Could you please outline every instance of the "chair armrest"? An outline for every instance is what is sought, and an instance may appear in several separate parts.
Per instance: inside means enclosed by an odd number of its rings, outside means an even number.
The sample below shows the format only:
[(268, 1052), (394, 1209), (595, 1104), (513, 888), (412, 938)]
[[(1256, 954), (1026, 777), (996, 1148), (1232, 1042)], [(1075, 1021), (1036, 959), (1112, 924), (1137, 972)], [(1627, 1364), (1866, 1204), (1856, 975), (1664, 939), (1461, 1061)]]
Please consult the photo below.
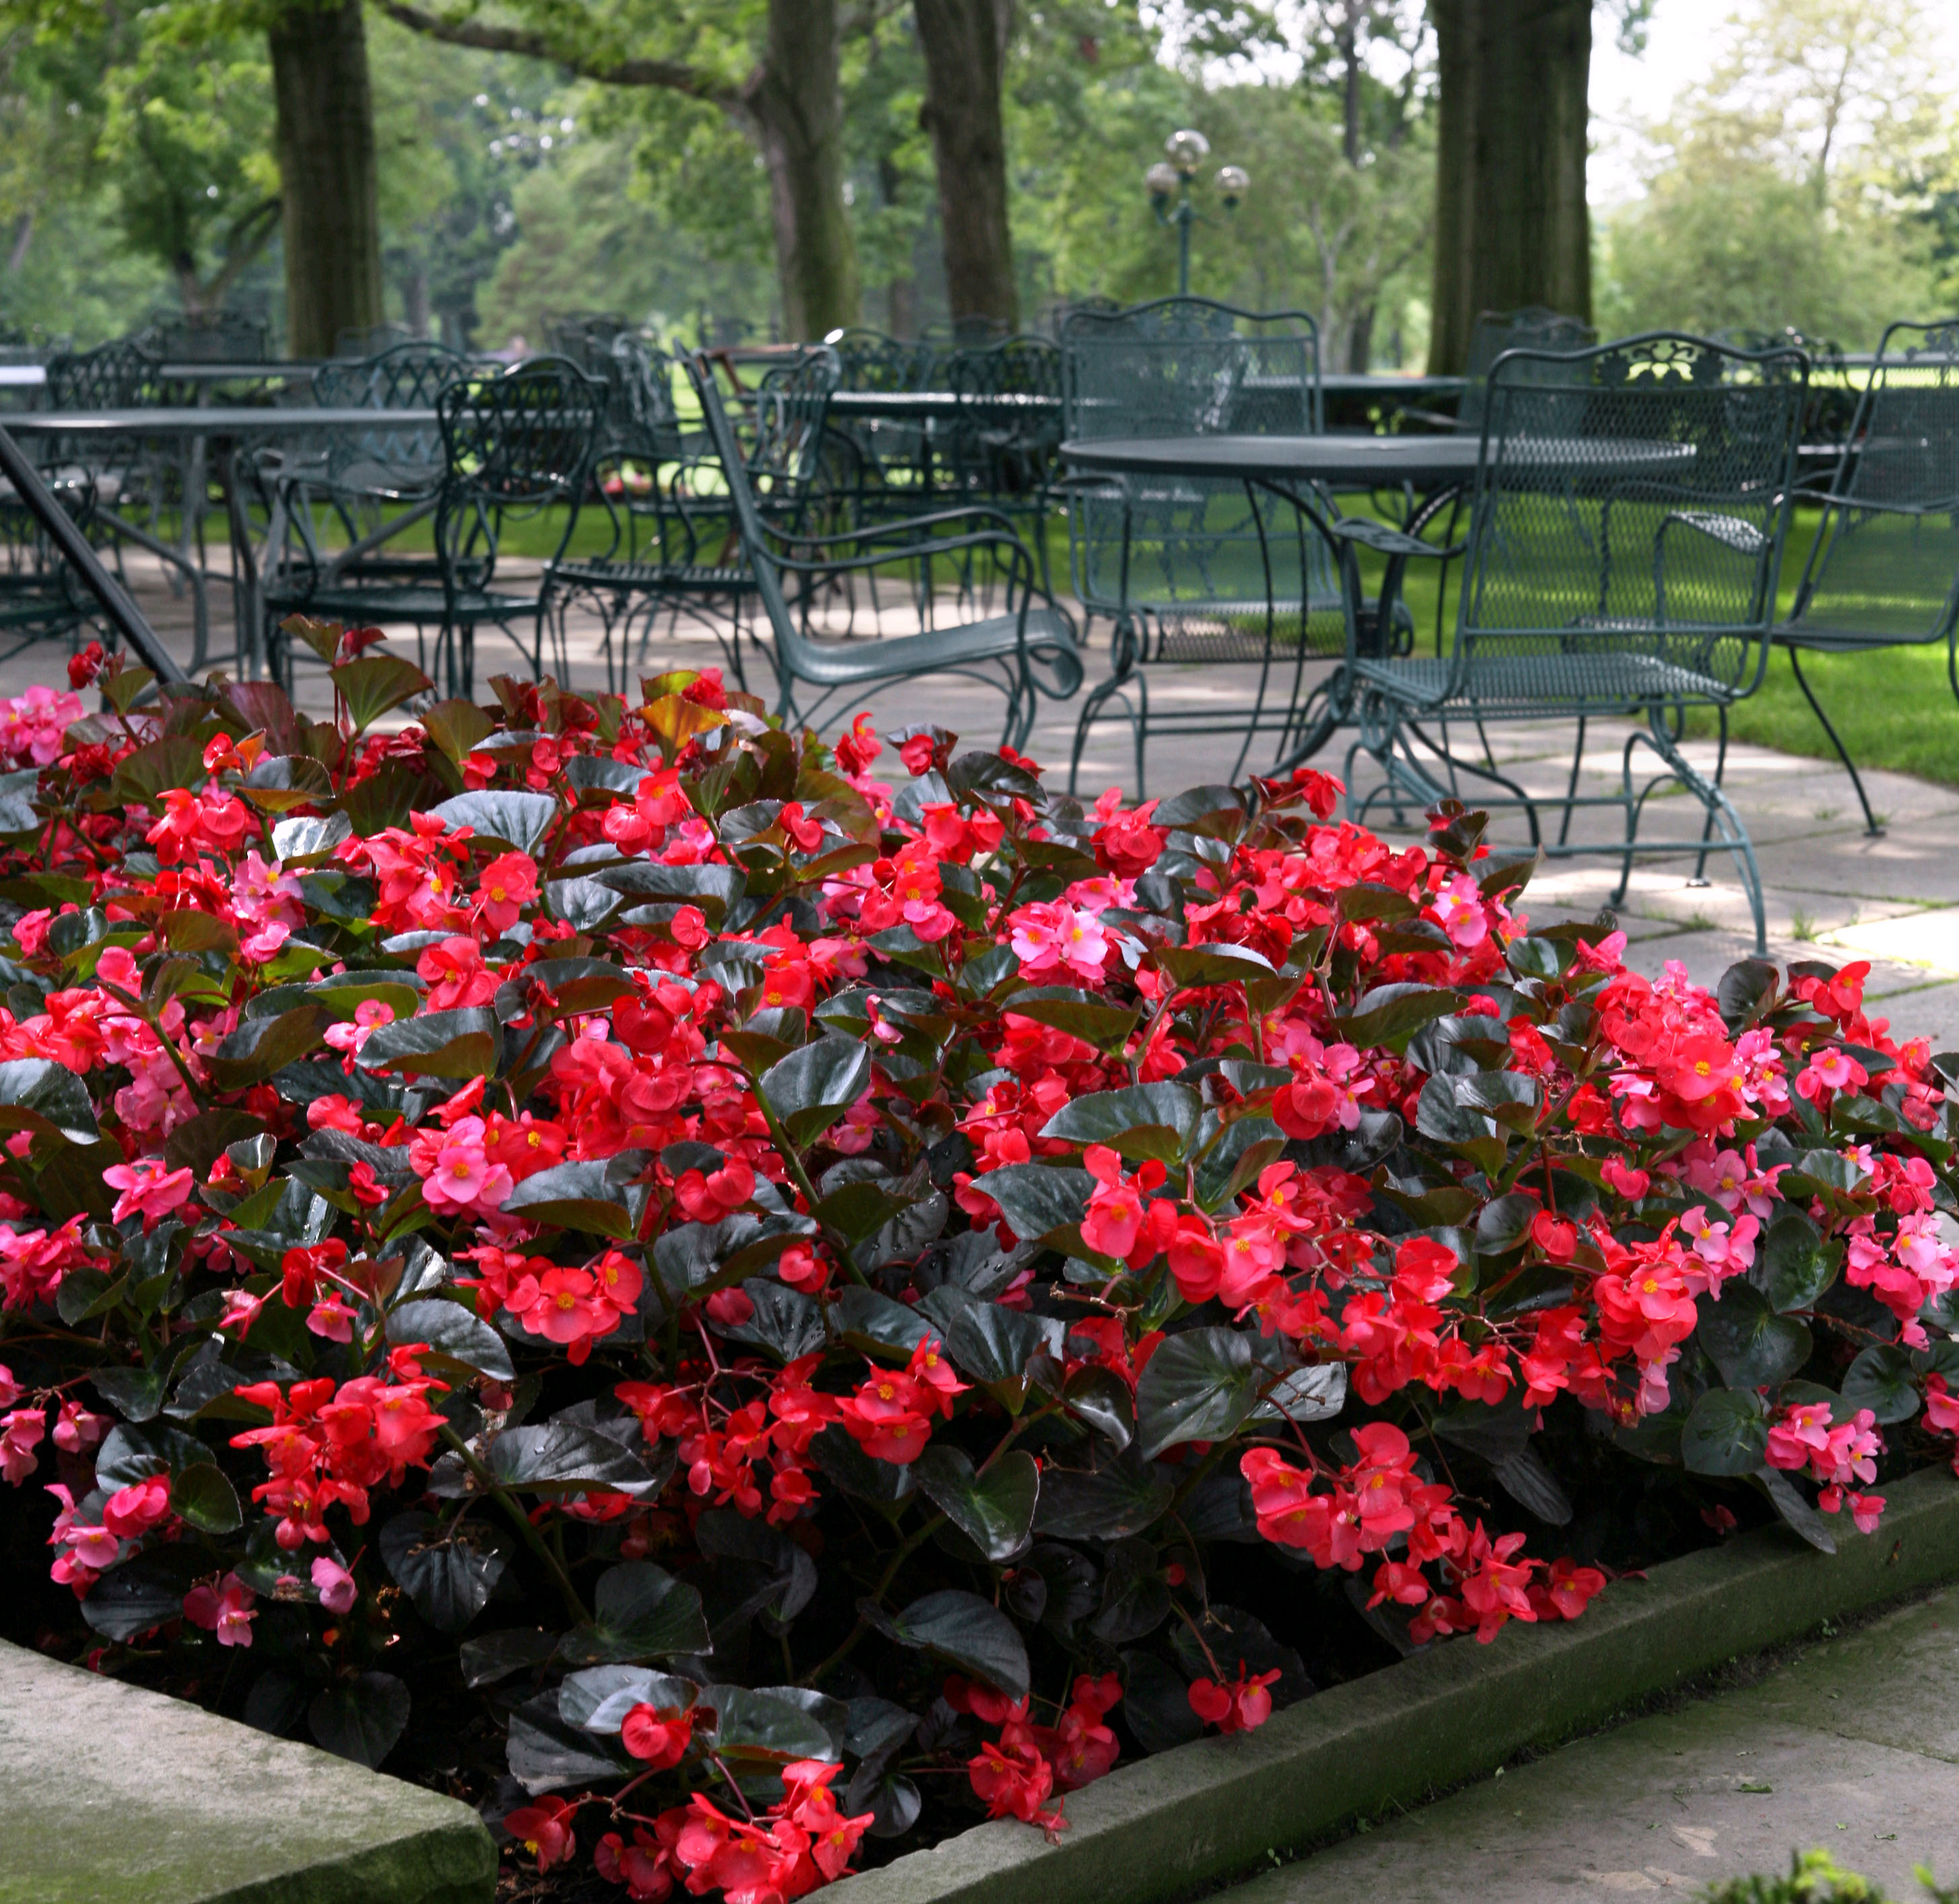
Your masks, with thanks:
[(1669, 513), (1661, 525), (1662, 535), (1668, 526), (1677, 523), (1740, 554), (1757, 557), (1769, 547), (1770, 538), (1754, 525), (1740, 518), (1714, 512), (1688, 510)]
[(970, 504), (900, 519), (882, 524), (818, 535), (789, 534), (771, 529), (801, 547), (821, 547), (839, 542), (862, 542), (915, 534), (919, 529), (952, 521), (985, 520), (1018, 538), (1011, 517), (1001, 511), (983, 504)]
[(880, 566), (896, 561), (989, 546), (1006, 550), (1032, 565), (1034, 558), (1024, 542), (1011, 532), (982, 532), (970, 535), (939, 537), (904, 545), (895, 551), (876, 552), (861, 556), (830, 557), (818, 559), (772, 555), (770, 558), (778, 569), (792, 573), (826, 575)]
[(1462, 553), (1468, 545), (1466, 542), (1451, 545), (1439, 545), (1408, 535), (1372, 518), (1345, 516), (1327, 524), (1328, 532), (1338, 539), (1359, 543), (1378, 554), (1406, 558), (1418, 557), (1449, 559)]

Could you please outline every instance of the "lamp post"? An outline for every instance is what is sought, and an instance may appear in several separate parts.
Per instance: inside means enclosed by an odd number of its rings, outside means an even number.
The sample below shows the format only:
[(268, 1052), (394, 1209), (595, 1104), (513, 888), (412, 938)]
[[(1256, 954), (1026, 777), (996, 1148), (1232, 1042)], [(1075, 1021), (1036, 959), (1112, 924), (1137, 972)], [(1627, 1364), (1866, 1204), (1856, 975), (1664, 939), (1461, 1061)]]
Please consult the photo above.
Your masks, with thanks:
[[(1191, 229), (1196, 221), (1209, 222), (1192, 201), (1192, 189), (1198, 170), (1209, 153), (1208, 141), (1197, 130), (1186, 129), (1175, 132), (1166, 141), (1167, 158), (1150, 167), (1144, 179), (1158, 223), (1176, 228), (1178, 236), (1178, 295), (1189, 294)], [(1227, 165), (1218, 170), (1214, 183), (1227, 213), (1234, 213), (1250, 182), (1246, 171), (1234, 165)]]

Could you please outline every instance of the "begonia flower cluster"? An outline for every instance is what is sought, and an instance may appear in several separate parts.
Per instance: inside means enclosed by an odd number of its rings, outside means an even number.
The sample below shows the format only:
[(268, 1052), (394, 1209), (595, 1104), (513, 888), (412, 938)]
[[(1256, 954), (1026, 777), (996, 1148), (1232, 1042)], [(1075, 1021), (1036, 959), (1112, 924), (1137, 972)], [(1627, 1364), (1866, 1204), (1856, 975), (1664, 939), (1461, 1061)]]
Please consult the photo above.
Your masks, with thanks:
[[(1329, 1620), (1406, 1650), (1580, 1616), (1627, 1559), (1599, 1533), (1615, 1495), (1675, 1502), (1696, 1540), (1774, 1519), (1823, 1549), (1881, 1525), (1884, 1473), (1959, 1435), (1959, 1297), (1949, 1061), (1866, 1011), (1862, 966), (1738, 965), (1711, 993), (1675, 965), (1635, 972), (1618, 931), (1528, 907), (1530, 862), (1488, 844), (1481, 817), (1449, 806), (1397, 844), (1334, 815), (1341, 789), (1316, 771), (1135, 803), (1060, 795), (1030, 760), (941, 732), (786, 733), (712, 672), (650, 679), (633, 701), (500, 679), (491, 705), (446, 700), (372, 631), (296, 625), (330, 665), (335, 717), (313, 720), (264, 683), (154, 687), (116, 656), (78, 656), (72, 686), (0, 705), (0, 1479), (10, 1531), (45, 1546), (73, 1658), (178, 1687), (256, 1724), (493, 1799), (519, 1866), (583, 1868), (633, 1899), (788, 1899), (987, 1816), (1063, 1832), (1069, 1794), (1145, 1753), (1255, 1728), (1311, 1693)], [(438, 1775), (417, 1754), (438, 1735), (478, 1756)]]

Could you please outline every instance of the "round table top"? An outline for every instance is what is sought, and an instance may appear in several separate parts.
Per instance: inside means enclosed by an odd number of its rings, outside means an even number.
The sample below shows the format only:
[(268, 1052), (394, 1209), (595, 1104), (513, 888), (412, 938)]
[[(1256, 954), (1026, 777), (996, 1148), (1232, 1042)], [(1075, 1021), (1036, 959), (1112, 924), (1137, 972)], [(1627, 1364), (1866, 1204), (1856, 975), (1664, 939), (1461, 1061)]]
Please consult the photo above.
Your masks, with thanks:
[(281, 435), (307, 432), (430, 428), (439, 421), (435, 409), (212, 405), (160, 407), (61, 412), (26, 412), (5, 417), (5, 426), (14, 433), (78, 436), (211, 436)]
[(937, 389), (898, 391), (837, 391), (830, 397), (830, 412), (839, 418), (865, 417), (899, 419), (955, 415), (964, 412), (1052, 412), (1062, 407), (1059, 396), (1033, 393), (964, 393)]
[[(1070, 439), (1060, 446), (1063, 460), (1080, 469), (1119, 474), (1325, 484), (1340, 488), (1441, 489), (1473, 480), (1482, 450), (1480, 437), (1472, 434), (1385, 437), (1333, 433), (1318, 435), (1218, 434), (1177, 437)], [(1588, 467), (1621, 474), (1669, 467), (1692, 459), (1692, 446), (1644, 440), (1572, 438), (1534, 440), (1526, 462), (1533, 469)]]

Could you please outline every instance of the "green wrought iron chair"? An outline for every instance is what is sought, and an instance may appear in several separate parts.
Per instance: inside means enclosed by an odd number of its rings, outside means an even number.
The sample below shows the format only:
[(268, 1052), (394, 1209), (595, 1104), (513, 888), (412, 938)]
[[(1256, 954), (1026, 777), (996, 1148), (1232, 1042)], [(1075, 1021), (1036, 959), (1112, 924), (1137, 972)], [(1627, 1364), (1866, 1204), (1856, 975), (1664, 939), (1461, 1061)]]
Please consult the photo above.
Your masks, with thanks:
[[(1072, 787), (1091, 729), (1110, 704), (1131, 724), (1141, 797), (1148, 729), (1243, 736), (1231, 778), (1240, 771), (1258, 734), (1276, 734), (1281, 752), (1297, 730), (1306, 663), (1338, 659), (1343, 640), (1339, 580), (1329, 546), (1309, 516), (1272, 493), (1230, 478), (1072, 478), (1065, 485), (1074, 590), (1091, 615), (1112, 621), (1110, 673), (1087, 696), (1078, 720), (1070, 765)], [(1322, 428), (1318, 340), (1314, 320), (1302, 313), (1247, 313), (1204, 298), (1172, 297), (1116, 313), (1078, 312), (1068, 319), (1062, 342), (1065, 436), (1072, 438), (1170, 437), (1222, 434), (1315, 434)], [(1151, 710), (1147, 674), (1154, 666), (1254, 663), (1260, 672), (1251, 704)]]
[[(846, 499), (852, 523), (868, 523), (933, 505), (931, 432), (917, 419), (865, 417), (843, 419), (833, 415), (828, 424), (833, 435), (849, 446)], [(848, 326), (829, 332), (823, 341), (838, 357), (840, 391), (891, 393), (924, 390), (935, 364), (932, 348), (865, 326)]]
[[(411, 625), (416, 630), (418, 661), (428, 669), (425, 633), (436, 631), (433, 671), (443, 673), (449, 693), (468, 693), (472, 686), (475, 629), (484, 625), (500, 628), (523, 650), (516, 625), (529, 621), (533, 635), (527, 658), (534, 675), (541, 672), (545, 616), (554, 571), (568, 545), (594, 460), (606, 392), (566, 359), (529, 359), (497, 376), (472, 375), (447, 385), (436, 398), (444, 460), (432, 523), (437, 573), (388, 586), (339, 585), (303, 555), (265, 596), (273, 676), (291, 690), (294, 650), (281, 625), (293, 613), (332, 621)], [(499, 548), (513, 525), (541, 520), (548, 524), (557, 512), (554, 548), (532, 586), (498, 571)]]
[(672, 624), (683, 613), (710, 628), (739, 674), (739, 628), (744, 608), (754, 596), (754, 580), (732, 551), (725, 497), (697, 501), (681, 492), (708, 447), (701, 432), (684, 430), (673, 395), (674, 359), (629, 332), (615, 337), (609, 354), (613, 373), (604, 440), (595, 462), (595, 496), (608, 517), (611, 538), (603, 554), (566, 558), (554, 569), (547, 613), (561, 666), (569, 669), (567, 618), (574, 605), (589, 605), (602, 620), (603, 660), (608, 686), (614, 685), (616, 635), (618, 691), (624, 692), (633, 626), (643, 618), (640, 645), (643, 655), (654, 622), (664, 610)]
[(1788, 653), (1795, 679), (1853, 781), (1870, 834), (1882, 833), (1856, 765), (1802, 666), (1804, 654), (1850, 654), (1942, 643), (1948, 647), (1948, 677), (1959, 696), (1959, 319), (1932, 323), (1894, 323), (1886, 329), (1867, 386), (1838, 461), (1818, 496), (1823, 516), (1805, 561), (1790, 615), (1772, 630), (1773, 643)]
[(948, 386), (963, 405), (947, 431), (942, 462), (947, 473), (946, 488), (957, 501), (983, 503), (1021, 523), (1043, 565), (1043, 582), (1049, 583), (1047, 521), (1055, 504), (1062, 430), (1062, 368), (1061, 348), (1049, 339), (1029, 335), (1012, 337), (992, 346), (954, 353), (948, 362)]
[[(729, 502), (770, 638), (770, 656), (776, 675), (776, 713), (785, 721), (812, 725), (836, 698), (929, 675), (953, 675), (999, 688), (1007, 698), (1003, 739), (1019, 746), (1031, 729), (1038, 694), (1065, 698), (1078, 690), (1083, 675), (1071, 618), (1040, 586), (1036, 562), (1003, 519), (983, 509), (967, 508), (825, 535), (784, 530), (765, 517), (727, 410), (706, 363), (697, 358), (686, 361), (709, 433), (725, 472)], [(807, 602), (837, 578), (893, 561), (959, 558), (983, 544), (1013, 578), (1011, 592), (1003, 612), (961, 627), (847, 644), (812, 640), (805, 631)]]
[[(1346, 757), (1348, 780), (1364, 751), (1383, 769), (1383, 784), (1348, 806), (1357, 819), (1382, 797), (1424, 807), (1450, 794), (1431, 762), (1494, 784), (1502, 792), (1481, 804), (1521, 809), (1534, 842), (1552, 854), (1604, 852), (1623, 860), (1618, 904), (1639, 852), (1681, 852), (1681, 843), (1639, 841), (1644, 803), (1660, 784), (1675, 780), (1705, 809), (1707, 834), (1733, 855), (1754, 915), (1758, 950), (1766, 943), (1760, 876), (1746, 828), (1718, 784), (1698, 772), (1679, 749), (1686, 709), (1723, 710), (1760, 686), (1767, 655), (1809, 361), (1793, 348), (1753, 356), (1684, 335), (1654, 334), (1572, 354), (1507, 353), (1491, 368), (1453, 651), (1437, 658), (1370, 653), (1362, 639), (1357, 548), (1369, 546), (1387, 559), (1382, 601), (1398, 592), (1407, 561), (1453, 552), (1362, 518), (1328, 525), (1341, 547), (1348, 626), (1347, 685), (1360, 733)], [(1643, 723), (1625, 743), (1618, 793), (1581, 796), (1576, 758), (1564, 795), (1540, 801), (1490, 763), (1462, 760), (1423, 733), (1422, 722), (1576, 720), (1627, 716)], [(1612, 806), (1624, 812), (1624, 841), (1610, 847), (1541, 841), (1540, 803), (1564, 811)], [(1636, 787), (1633, 759), (1644, 746), (1662, 771)]]
[[(193, 607), (193, 674), (205, 665), (208, 637), (208, 600), (203, 564), (192, 557), (202, 510), (192, 494), (191, 462), (182, 439), (168, 441), (132, 434), (112, 438), (42, 439), (36, 451), (51, 487), (86, 488), (89, 504), (81, 517), (93, 542), (110, 551), (119, 578), (128, 581), (122, 553), (127, 545), (142, 548), (164, 565), (173, 591), (188, 592)], [(52, 412), (138, 409), (160, 404), (166, 395), (159, 377), (160, 359), (134, 339), (113, 340), (85, 353), (62, 353), (50, 358), (46, 367), (46, 405)], [(182, 509), (183, 532), (175, 543), (162, 539), (164, 511)]]

